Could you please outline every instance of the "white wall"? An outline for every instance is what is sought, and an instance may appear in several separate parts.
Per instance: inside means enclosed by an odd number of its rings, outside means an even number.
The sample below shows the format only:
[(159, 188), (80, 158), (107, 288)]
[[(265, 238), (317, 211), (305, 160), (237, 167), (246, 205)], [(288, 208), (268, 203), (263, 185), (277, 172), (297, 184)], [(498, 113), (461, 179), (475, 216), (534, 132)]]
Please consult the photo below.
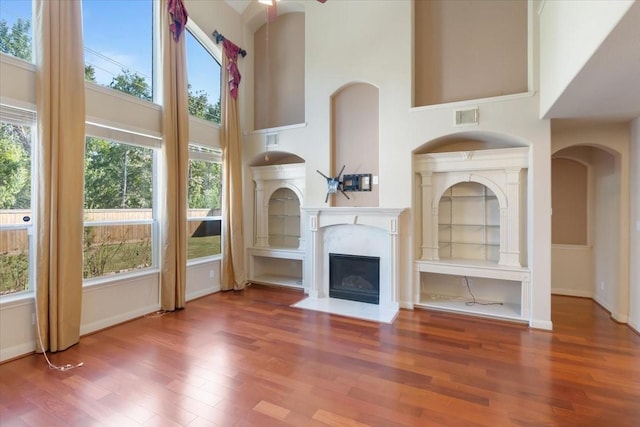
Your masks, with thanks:
[(629, 319), (628, 323), (637, 331), (640, 332), (640, 261), (640, 219), (640, 116), (630, 124), (630, 163), (631, 167), (630, 176), (630, 222), (631, 226), (630, 241), (630, 268)]
[[(550, 130), (548, 121), (538, 119), (538, 96), (530, 93), (411, 109), (412, 91), (412, 2), (408, 0), (384, 1), (346, 1), (304, 2), (306, 25), (306, 95), (306, 126), (279, 130), (279, 150), (291, 152), (305, 159), (307, 168), (305, 206), (323, 206), (327, 183), (315, 170), (329, 170), (331, 162), (330, 142), (331, 134), (331, 94), (348, 83), (366, 82), (379, 88), (379, 201), (380, 207), (407, 208), (413, 204), (412, 152), (426, 143), (442, 136), (468, 132), (469, 137), (479, 133), (531, 145), (530, 182), (529, 219), (529, 265), (532, 271), (532, 326), (550, 328), (550, 169)], [(480, 124), (474, 127), (458, 128), (453, 126), (454, 108), (480, 105)], [(402, 243), (401, 282), (411, 288), (413, 251), (412, 234), (410, 230)], [(264, 151), (264, 139), (262, 134), (247, 134), (244, 143), (244, 159), (251, 159)], [(245, 202), (252, 206), (250, 179), (245, 178)], [(249, 213), (244, 223), (251, 224), (254, 217)], [(400, 289), (401, 294), (413, 295), (408, 289)]]
[(540, 115), (545, 116), (567, 87), (612, 30), (633, 4), (635, 0), (572, 0), (558, 1), (547, 0), (541, 2), (540, 19)]

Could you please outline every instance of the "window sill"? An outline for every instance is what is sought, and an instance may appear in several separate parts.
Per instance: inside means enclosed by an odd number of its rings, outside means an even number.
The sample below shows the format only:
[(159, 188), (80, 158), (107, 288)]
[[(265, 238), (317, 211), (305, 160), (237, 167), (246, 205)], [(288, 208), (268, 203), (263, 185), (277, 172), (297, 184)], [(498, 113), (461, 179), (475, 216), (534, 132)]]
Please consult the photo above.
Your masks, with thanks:
[(25, 305), (29, 305), (34, 303), (35, 299), (35, 293), (32, 291), (26, 291), (22, 292), (0, 296), (0, 309), (5, 309)]
[(135, 279), (147, 277), (160, 274), (160, 270), (156, 268), (150, 268), (142, 270), (128, 273), (118, 273), (106, 276), (102, 276), (97, 278), (85, 279), (83, 282), (83, 289), (103, 287), (114, 285), (124, 282), (136, 280)]

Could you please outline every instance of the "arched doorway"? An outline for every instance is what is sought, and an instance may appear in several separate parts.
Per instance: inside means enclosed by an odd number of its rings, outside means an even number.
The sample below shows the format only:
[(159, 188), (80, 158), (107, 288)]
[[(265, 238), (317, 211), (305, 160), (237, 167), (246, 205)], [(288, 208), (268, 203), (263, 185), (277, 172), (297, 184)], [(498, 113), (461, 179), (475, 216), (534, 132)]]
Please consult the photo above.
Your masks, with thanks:
[(553, 294), (577, 296), (591, 298), (610, 312), (615, 320), (626, 323), (628, 317), (629, 301), (628, 263), (629, 257), (628, 246), (624, 241), (624, 236), (629, 230), (622, 219), (625, 202), (623, 189), (624, 173), (621, 153), (603, 146), (587, 144), (568, 144), (552, 153), (552, 278), (551, 285)]

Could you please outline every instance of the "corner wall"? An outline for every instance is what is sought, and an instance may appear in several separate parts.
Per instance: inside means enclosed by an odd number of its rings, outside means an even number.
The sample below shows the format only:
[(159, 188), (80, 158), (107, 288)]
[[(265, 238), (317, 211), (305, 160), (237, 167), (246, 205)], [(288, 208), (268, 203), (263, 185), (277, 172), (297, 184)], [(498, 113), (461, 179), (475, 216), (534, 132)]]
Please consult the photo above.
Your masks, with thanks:
[(631, 167), (630, 174), (630, 222), (631, 226), (630, 241), (630, 260), (636, 260), (630, 263), (630, 269), (629, 280), (630, 284), (629, 295), (629, 325), (640, 333), (640, 261), (640, 222), (640, 116), (630, 124), (630, 163)]

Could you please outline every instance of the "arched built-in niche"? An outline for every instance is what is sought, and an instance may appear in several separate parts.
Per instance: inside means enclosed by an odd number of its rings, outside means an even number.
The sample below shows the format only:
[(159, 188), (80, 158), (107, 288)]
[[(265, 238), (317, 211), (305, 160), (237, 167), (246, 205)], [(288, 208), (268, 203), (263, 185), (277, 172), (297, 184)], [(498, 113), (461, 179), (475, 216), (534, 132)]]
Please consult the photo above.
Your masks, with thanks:
[(510, 141), (507, 137), (488, 134), (468, 134), (449, 137), (430, 142), (426, 147), (415, 152), (413, 165), (416, 176), (414, 208), (417, 217), (415, 225), (419, 233), (415, 270), (414, 305), (521, 321), (530, 321), (530, 275), (527, 266), (527, 201), (529, 147), (520, 142)]
[(501, 206), (505, 209), (506, 199), (500, 191), (500, 200), (490, 188), (479, 182), (470, 181), (456, 183), (446, 189), (439, 199), (438, 210), (438, 233), (439, 259), (458, 259), (479, 260), (498, 263), (499, 259), (500, 237), (500, 216)]
[(296, 287), (304, 287), (303, 272), (304, 253), (300, 215), (304, 199), (305, 179), (305, 161), (294, 154), (283, 152), (265, 152), (253, 159), (251, 169), (255, 187), (254, 204), (254, 246), (248, 249), (250, 264), (249, 273), (250, 281)]
[[(332, 170), (331, 175), (335, 176), (345, 166), (344, 174), (371, 174), (372, 178), (378, 176), (379, 166), (379, 91), (377, 87), (367, 83), (351, 83), (342, 87), (334, 93), (331, 100), (332, 112)], [(332, 206), (338, 206), (379, 207), (379, 201), (378, 184), (370, 183), (370, 191), (348, 192), (349, 200), (338, 193), (332, 199)]]

